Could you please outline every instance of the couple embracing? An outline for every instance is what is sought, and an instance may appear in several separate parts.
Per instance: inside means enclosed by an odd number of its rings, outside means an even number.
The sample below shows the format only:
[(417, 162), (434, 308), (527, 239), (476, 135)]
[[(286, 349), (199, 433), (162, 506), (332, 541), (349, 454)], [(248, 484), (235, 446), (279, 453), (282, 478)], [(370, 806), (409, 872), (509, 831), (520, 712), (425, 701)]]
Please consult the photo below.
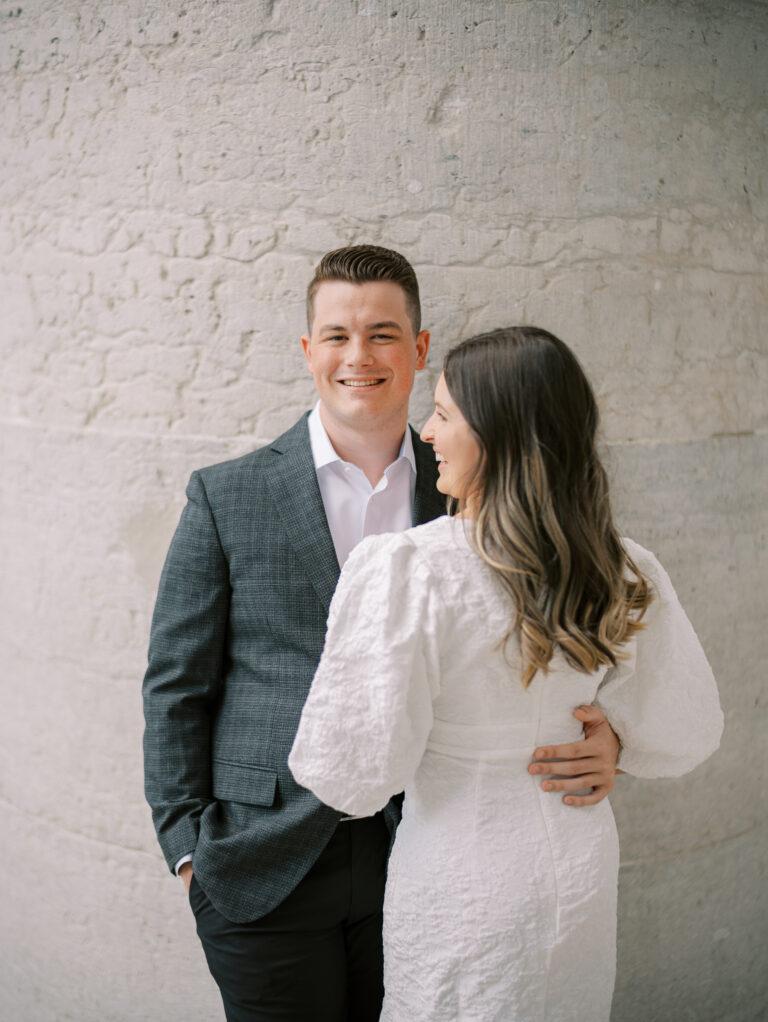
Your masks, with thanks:
[(589, 383), (571, 349), (544, 329), (514, 326), (467, 339), (449, 352), (435, 391), (435, 408), (419, 437), (407, 422), (413, 375), (426, 365), (430, 336), (421, 326), (418, 284), (412, 266), (395, 251), (356, 245), (323, 256), (307, 291), (308, 332), (300, 341), (320, 399), (313, 410), (273, 443), (245, 457), (194, 472), (160, 581), (144, 684), (146, 792), (165, 859), (186, 885), (200, 938), (230, 1022), (375, 1022), (607, 1022), (614, 980), (618, 843), (607, 795), (617, 768), (640, 777), (680, 776), (717, 749), (723, 722), (711, 669), (666, 573), (652, 553), (618, 534), (612, 521), (606, 476), (594, 446), (599, 413)]

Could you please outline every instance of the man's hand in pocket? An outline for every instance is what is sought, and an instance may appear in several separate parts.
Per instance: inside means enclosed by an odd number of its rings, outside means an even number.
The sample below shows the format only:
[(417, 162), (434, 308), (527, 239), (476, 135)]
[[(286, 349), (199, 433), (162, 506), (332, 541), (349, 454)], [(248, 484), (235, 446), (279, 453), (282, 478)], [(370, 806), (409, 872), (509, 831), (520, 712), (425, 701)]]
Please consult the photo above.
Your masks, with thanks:
[(193, 874), (193, 867), (191, 862), (186, 862), (179, 868), (179, 872), (178, 874), (184, 884), (185, 890), (188, 894)]

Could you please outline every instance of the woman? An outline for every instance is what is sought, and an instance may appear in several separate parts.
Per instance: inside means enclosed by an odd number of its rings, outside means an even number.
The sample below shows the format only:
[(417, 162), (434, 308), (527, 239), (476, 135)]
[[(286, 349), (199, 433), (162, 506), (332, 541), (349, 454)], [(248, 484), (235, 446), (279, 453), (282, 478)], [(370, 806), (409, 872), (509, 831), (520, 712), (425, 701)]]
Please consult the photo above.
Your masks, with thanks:
[(580, 738), (571, 710), (581, 703), (599, 703), (622, 742), (621, 769), (641, 777), (676, 776), (690, 770), (718, 748), (723, 721), (711, 669), (666, 573), (652, 553), (616, 533), (611, 517), (606, 476), (595, 449), (598, 412), (589, 383), (569, 347), (545, 330), (518, 326), (473, 337), (449, 352), (422, 439), (433, 444), (439, 464), (439, 489), (455, 500), (459, 513), (398, 534), (368, 537), (348, 559), (331, 607), (326, 642), (288, 764), (297, 780), (329, 805), (350, 814), (373, 815), (396, 793), (405, 790), (403, 815), (390, 860), (384, 910), (385, 999), (381, 1019), (397, 1022), (476, 1020), (494, 1022), (576, 1022), (608, 1020), (614, 979), (618, 843), (609, 802), (576, 811), (539, 787), (527, 769), (534, 746)]

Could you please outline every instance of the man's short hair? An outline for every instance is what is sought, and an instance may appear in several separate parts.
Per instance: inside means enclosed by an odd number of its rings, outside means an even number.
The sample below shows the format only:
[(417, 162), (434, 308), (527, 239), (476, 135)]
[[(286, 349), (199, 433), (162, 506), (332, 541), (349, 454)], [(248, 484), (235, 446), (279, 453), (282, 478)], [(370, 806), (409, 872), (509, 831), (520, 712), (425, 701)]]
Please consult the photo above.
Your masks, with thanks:
[(320, 284), (329, 281), (344, 281), (357, 284), (384, 281), (394, 282), (402, 288), (405, 294), (407, 312), (415, 335), (421, 330), (421, 314), (418, 282), (413, 268), (406, 258), (395, 251), (375, 245), (355, 245), (337, 249), (327, 253), (320, 260), (307, 290), (306, 304), (308, 328), (311, 332), (314, 315), (314, 297)]

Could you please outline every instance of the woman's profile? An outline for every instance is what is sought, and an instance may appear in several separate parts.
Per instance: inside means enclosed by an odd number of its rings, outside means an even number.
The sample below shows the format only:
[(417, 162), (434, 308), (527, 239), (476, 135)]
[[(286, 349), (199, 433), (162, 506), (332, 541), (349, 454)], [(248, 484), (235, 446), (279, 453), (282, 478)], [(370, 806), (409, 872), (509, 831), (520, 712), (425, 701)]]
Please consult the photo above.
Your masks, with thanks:
[(612, 519), (607, 479), (595, 447), (598, 413), (591, 387), (572, 351), (554, 335), (534, 327), (512, 327), (472, 337), (449, 352), (422, 438), (433, 444), (440, 465), (438, 489), (454, 500), (455, 513), (402, 533), (369, 537), (356, 547), (345, 566), (332, 603), (325, 646), (289, 760), (294, 777), (327, 804), (352, 815), (373, 815), (397, 792), (405, 791), (403, 814), (389, 864), (384, 913), (385, 997), (382, 1020), (418, 1022), (470, 1019), (504, 1022), (608, 1022), (614, 982), (618, 840), (609, 801), (576, 811), (540, 786), (528, 770), (534, 747), (579, 739), (580, 724), (571, 714), (578, 704), (598, 703), (623, 743), (619, 767), (639, 777), (677, 776), (692, 769), (718, 748), (723, 718), (709, 663), (664, 569), (652, 553), (617, 532)]

